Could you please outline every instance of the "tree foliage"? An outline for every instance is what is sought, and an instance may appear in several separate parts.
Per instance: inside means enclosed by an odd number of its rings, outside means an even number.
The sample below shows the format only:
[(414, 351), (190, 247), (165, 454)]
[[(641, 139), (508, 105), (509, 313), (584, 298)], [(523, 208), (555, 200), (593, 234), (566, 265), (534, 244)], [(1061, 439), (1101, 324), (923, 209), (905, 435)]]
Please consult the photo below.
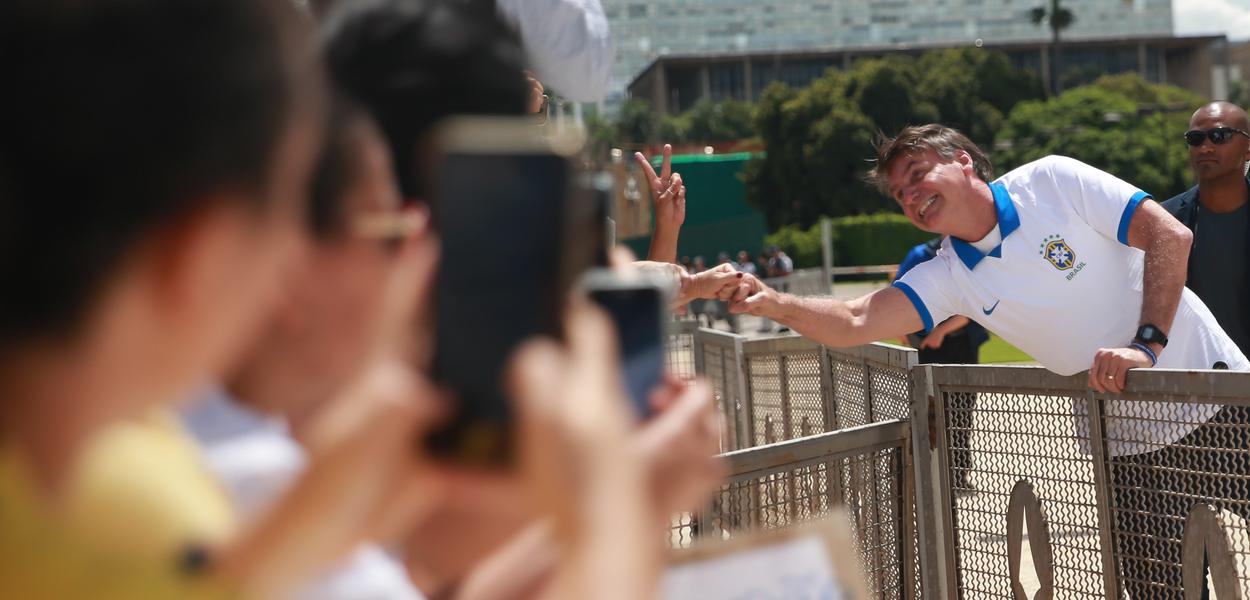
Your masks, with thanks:
[(1182, 139), (1191, 112), (1203, 102), (1202, 98), (1177, 87), (1147, 83), (1134, 73), (1102, 77), (1092, 84), (1069, 90), (1049, 100), (1021, 102), (1010, 114), (997, 139), (995, 158), (999, 173), (1048, 155), (1057, 154), (1072, 157), (1109, 172), (1137, 186), (1163, 200), (1188, 188), (1190, 180), (1187, 151)]
[(665, 116), (659, 126), (659, 134), (662, 141), (676, 143), (706, 143), (732, 141), (750, 138), (755, 135), (752, 121), (753, 105), (747, 102), (730, 100), (718, 102), (705, 98), (699, 101), (689, 110), (681, 114)]
[(954, 49), (925, 53), (918, 57), (896, 56), (859, 61), (847, 72), (832, 69), (807, 87), (796, 90), (777, 83), (766, 88), (755, 110), (755, 127), (767, 151), (765, 156), (748, 164), (744, 174), (749, 201), (764, 212), (770, 229), (792, 224), (808, 228), (822, 216), (835, 217), (896, 210), (894, 203), (864, 181), (873, 155), (873, 139), (878, 131), (892, 134), (910, 124), (941, 122), (960, 129), (979, 143), (993, 143), (995, 131), (1005, 122), (1005, 113), (1022, 100), (1041, 97), (1041, 86), (1035, 74), (1014, 68), (1004, 54), (980, 49)]

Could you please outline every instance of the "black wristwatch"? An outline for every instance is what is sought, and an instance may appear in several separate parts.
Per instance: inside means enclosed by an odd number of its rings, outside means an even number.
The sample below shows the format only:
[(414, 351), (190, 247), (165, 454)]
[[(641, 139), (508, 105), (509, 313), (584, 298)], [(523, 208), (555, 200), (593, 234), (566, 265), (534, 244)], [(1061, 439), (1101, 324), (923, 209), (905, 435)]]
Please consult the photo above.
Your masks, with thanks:
[(1134, 341), (1140, 342), (1146, 344), (1157, 343), (1162, 347), (1166, 347), (1168, 343), (1168, 338), (1158, 327), (1152, 324), (1143, 324), (1137, 331)]

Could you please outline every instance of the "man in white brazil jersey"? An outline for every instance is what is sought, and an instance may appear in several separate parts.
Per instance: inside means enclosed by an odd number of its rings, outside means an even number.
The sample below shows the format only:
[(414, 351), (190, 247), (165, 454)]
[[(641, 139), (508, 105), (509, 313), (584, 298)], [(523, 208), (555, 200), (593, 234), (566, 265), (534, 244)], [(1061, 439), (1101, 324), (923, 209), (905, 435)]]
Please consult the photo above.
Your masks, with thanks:
[[(1153, 367), (1250, 370), (1250, 364), (1199, 299), (1184, 286), (1191, 233), (1141, 190), (1109, 174), (1070, 158), (1051, 156), (1020, 167), (994, 181), (986, 155), (961, 133), (938, 124), (908, 128), (880, 145), (873, 177), (919, 229), (948, 236), (936, 258), (912, 269), (893, 286), (848, 302), (829, 298), (800, 298), (772, 290), (751, 276), (722, 294), (732, 301), (731, 310), (767, 317), (825, 345), (851, 346), (925, 330), (955, 314), (970, 317), (1060, 375), (1072, 375), (1088, 368), (1090, 387), (1099, 392), (1121, 393), (1128, 369)], [(1106, 404), (1107, 451), (1112, 456), (1151, 459), (1216, 415), (1221, 406), (1189, 404), (1134, 405), (1113, 401)], [(1161, 492), (1133, 484), (1130, 494), (1117, 494), (1116, 502), (1168, 511), (1182, 520), (1189, 507), (1182, 501), (1140, 497)], [(1180, 562), (1179, 529), (1175, 544), (1160, 544), (1150, 562)], [(1132, 536), (1135, 524), (1122, 519), (1118, 532)], [(1172, 533), (1142, 530), (1143, 534), (1172, 537)], [(1126, 565), (1125, 579), (1141, 577)]]

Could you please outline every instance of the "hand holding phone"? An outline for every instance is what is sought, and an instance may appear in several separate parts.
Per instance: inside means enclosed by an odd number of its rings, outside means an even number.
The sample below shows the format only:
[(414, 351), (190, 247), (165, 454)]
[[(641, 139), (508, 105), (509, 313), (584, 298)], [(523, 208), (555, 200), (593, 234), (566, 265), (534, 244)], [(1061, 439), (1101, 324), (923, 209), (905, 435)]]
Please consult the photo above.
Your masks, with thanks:
[(591, 299), (610, 315), (615, 325), (625, 384), (630, 399), (641, 419), (652, 416), (651, 393), (664, 382), (665, 364), (666, 326), (670, 318), (667, 309), (672, 286), (668, 278), (637, 271), (619, 271), (608, 269), (593, 269), (583, 276), (582, 285)]

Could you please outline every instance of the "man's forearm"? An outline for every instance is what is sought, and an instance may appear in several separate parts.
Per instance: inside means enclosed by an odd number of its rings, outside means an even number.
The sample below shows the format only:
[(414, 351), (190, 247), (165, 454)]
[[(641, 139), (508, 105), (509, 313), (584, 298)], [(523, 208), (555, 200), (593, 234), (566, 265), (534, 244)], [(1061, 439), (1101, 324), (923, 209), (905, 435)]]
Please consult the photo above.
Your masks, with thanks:
[[(1183, 233), (1172, 231), (1161, 231), (1149, 241), (1145, 250), (1145, 266), (1143, 280), (1143, 299), (1140, 324), (1153, 324), (1169, 334), (1179, 304), (1182, 290), (1186, 281), (1188, 257), (1192, 238), (1187, 229)], [(1155, 347), (1156, 352), (1162, 349)]]
[(805, 337), (825, 345), (837, 347), (849, 347), (873, 341), (859, 339), (853, 326), (857, 315), (846, 302), (832, 298), (809, 298), (780, 293), (777, 301), (768, 313), (763, 315), (787, 327)]

